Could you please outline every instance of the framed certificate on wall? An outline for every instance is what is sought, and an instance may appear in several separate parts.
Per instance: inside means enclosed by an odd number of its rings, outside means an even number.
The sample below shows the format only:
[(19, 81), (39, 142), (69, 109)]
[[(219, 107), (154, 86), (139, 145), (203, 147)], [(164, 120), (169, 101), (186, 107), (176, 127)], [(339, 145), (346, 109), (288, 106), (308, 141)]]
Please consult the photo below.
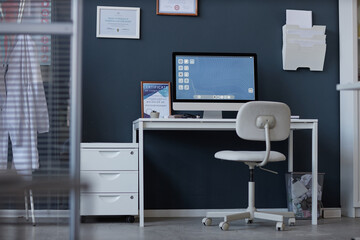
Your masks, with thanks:
[(160, 15), (178, 15), (193, 16), (197, 16), (198, 14), (198, 0), (157, 0), (157, 14)]
[(120, 7), (115, 7), (97, 6), (97, 17), (96, 36), (99, 38), (121, 38), (140, 39), (140, 8)]
[(171, 108), (170, 104), (171, 100), (170, 89), (170, 82), (146, 81), (141, 81), (141, 118), (150, 118), (151, 112), (158, 112), (160, 118), (168, 117), (171, 113)]

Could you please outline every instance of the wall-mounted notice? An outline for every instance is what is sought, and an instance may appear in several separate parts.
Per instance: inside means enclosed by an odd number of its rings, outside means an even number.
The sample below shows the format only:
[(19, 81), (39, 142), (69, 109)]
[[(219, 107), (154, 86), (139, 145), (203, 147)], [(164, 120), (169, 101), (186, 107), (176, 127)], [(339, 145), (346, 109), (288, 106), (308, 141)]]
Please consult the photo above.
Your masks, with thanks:
[(97, 6), (97, 27), (96, 36), (99, 38), (121, 38), (140, 39), (140, 8), (118, 7), (113, 7)]
[(198, 14), (198, 0), (157, 0), (157, 14), (160, 15), (178, 15), (197, 16)]

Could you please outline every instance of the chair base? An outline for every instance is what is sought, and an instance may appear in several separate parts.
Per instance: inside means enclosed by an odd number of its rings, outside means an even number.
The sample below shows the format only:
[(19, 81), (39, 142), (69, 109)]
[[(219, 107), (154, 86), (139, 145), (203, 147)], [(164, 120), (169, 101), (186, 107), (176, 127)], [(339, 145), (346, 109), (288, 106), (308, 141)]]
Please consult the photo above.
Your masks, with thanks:
[(254, 219), (260, 219), (273, 221), (277, 222), (276, 226), (276, 230), (281, 231), (285, 230), (285, 225), (284, 223), (287, 218), (288, 220), (288, 225), (295, 225), (295, 216), (293, 212), (268, 212), (253, 210), (255, 211), (235, 212), (207, 212), (206, 217), (202, 221), (204, 225), (209, 226), (212, 222), (212, 218), (224, 218), (224, 221), (219, 224), (220, 229), (226, 231), (229, 227), (229, 222), (237, 220), (245, 219), (245, 222), (249, 224), (253, 222)]
[(273, 221), (277, 222), (276, 226), (276, 230), (281, 231), (285, 229), (284, 219), (288, 219), (288, 225), (295, 225), (295, 214), (292, 212), (269, 212), (257, 211), (255, 207), (255, 182), (249, 180), (248, 187), (248, 202), (249, 206), (245, 212), (207, 212), (206, 217), (202, 221), (205, 226), (211, 225), (212, 219), (210, 218), (224, 218), (224, 221), (219, 224), (219, 228), (226, 231), (229, 227), (229, 222), (242, 219), (245, 219), (246, 223), (252, 223), (253, 219), (260, 219)]

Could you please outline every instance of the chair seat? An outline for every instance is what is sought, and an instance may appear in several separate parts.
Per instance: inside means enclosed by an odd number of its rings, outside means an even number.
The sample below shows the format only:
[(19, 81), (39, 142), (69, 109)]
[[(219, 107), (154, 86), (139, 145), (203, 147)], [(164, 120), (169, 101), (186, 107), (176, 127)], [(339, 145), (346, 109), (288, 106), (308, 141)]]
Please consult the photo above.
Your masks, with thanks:
[[(215, 154), (215, 158), (232, 161), (247, 162), (262, 162), (264, 159), (266, 151), (238, 151), (224, 150), (216, 153)], [(270, 151), (269, 162), (275, 162), (282, 161), (286, 160), (286, 157), (282, 153), (274, 151)]]

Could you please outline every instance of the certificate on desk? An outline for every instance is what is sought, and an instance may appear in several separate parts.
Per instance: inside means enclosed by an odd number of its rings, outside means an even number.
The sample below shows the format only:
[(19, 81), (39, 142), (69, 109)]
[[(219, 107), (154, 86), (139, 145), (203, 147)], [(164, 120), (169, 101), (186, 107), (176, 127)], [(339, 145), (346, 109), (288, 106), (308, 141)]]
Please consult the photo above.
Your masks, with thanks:
[(99, 38), (127, 38), (140, 39), (140, 8), (118, 7), (113, 7), (97, 6), (97, 27), (96, 36)]
[(142, 100), (141, 104), (142, 118), (150, 118), (150, 113), (153, 111), (159, 112), (159, 118), (169, 117), (171, 111), (170, 106), (170, 82), (145, 81), (141, 81), (141, 96)]

